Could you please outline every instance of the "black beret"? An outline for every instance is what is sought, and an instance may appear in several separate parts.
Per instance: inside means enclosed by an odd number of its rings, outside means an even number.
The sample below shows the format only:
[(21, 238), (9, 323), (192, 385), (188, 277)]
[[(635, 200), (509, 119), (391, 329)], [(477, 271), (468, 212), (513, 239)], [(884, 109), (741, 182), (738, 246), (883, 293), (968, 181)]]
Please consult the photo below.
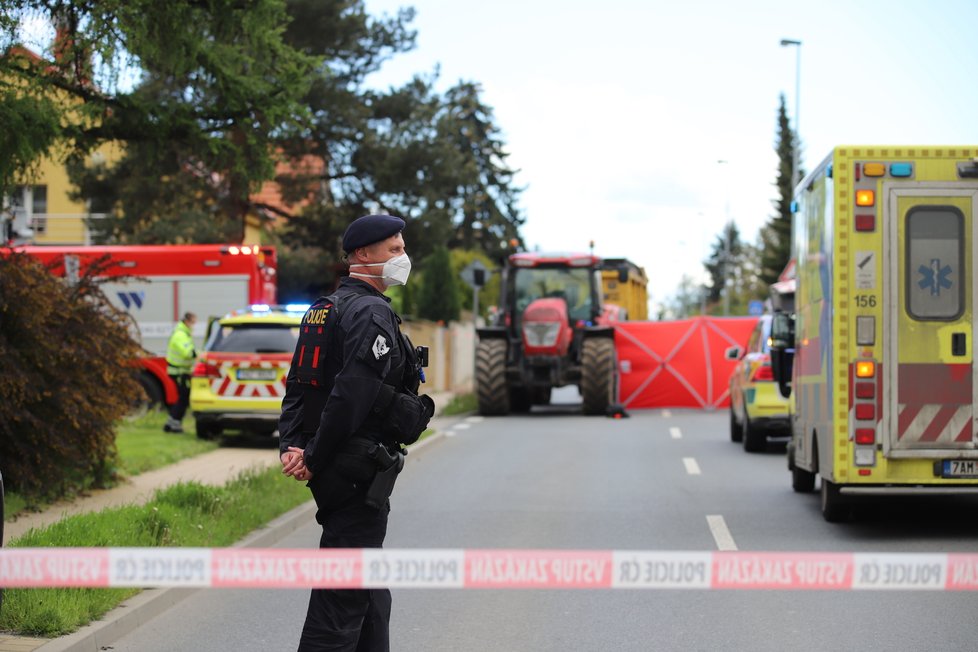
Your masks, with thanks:
[(357, 249), (386, 239), (402, 231), (405, 226), (404, 220), (399, 217), (388, 215), (367, 215), (356, 219), (348, 226), (343, 236), (342, 245), (344, 252), (349, 253)]

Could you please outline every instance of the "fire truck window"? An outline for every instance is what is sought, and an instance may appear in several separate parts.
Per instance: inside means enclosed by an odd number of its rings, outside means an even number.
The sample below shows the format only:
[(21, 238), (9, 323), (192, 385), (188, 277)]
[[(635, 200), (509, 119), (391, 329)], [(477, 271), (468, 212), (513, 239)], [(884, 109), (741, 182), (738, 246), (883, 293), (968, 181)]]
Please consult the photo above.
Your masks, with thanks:
[(208, 345), (208, 350), (222, 352), (247, 353), (293, 353), (298, 337), (298, 327), (293, 327), (281, 325), (248, 325), (244, 326), (222, 326), (219, 334), (212, 338)]
[(911, 318), (918, 320), (946, 321), (958, 319), (963, 311), (964, 284), (963, 279), (967, 278), (963, 255), (963, 214), (956, 208), (948, 206), (922, 206), (911, 209), (907, 214), (905, 271), (906, 279), (906, 309)]

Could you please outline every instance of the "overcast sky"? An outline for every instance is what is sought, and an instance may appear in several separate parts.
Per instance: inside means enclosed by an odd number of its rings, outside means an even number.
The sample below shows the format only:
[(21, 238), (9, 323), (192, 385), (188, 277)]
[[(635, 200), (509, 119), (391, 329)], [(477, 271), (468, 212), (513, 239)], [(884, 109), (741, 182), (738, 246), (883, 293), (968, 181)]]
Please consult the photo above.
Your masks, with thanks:
[(978, 1), (931, 0), (927, 2), (827, 0), (799, 3), (757, 0), (727, 1), (571, 0), (414, 0), (365, 0), (370, 14), (391, 13), (403, 5), (417, 8), (418, 49), (393, 59), (373, 81), (382, 88), (441, 66), (441, 90), (460, 80), (480, 82), (508, 145), (511, 166), (521, 169), (517, 182), (527, 187), (521, 204), (528, 219), (523, 231), (528, 246), (545, 250), (586, 250), (591, 239), (599, 256), (630, 258), (647, 269), (654, 304), (671, 296), (684, 273), (705, 279), (701, 263), (729, 214), (747, 240), (756, 241), (759, 229), (771, 216), (777, 160), (773, 150), (779, 93), (785, 93), (792, 123), (796, 114), (796, 47), (780, 47), (781, 38), (801, 40), (800, 130), (805, 170), (817, 165), (835, 144), (978, 144), (978, 43)]

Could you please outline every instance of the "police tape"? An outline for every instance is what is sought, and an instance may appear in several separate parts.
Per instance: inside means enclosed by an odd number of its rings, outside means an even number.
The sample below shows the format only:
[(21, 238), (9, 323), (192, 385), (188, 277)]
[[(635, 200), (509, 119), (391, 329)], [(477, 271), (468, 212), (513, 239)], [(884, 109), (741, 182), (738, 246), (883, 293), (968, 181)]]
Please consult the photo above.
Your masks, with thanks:
[(922, 553), (742, 552), (459, 549), (335, 549), (159, 548), (1, 548), (0, 553), (0, 587), (102, 587), (285, 588), (574, 589), (885, 590), (978, 591), (978, 554)]

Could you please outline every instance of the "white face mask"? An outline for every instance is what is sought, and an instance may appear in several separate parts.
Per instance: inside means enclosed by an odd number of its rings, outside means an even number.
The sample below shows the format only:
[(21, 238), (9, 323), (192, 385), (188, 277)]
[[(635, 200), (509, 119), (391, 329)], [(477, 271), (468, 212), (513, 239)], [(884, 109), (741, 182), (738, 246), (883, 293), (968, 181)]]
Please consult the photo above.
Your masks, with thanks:
[(405, 285), (408, 279), (411, 269), (411, 261), (407, 254), (403, 254), (396, 256), (383, 263), (356, 264), (351, 266), (360, 266), (365, 267), (378, 266), (383, 265), (382, 275), (365, 274), (351, 271), (349, 275), (366, 278), (378, 278), (383, 279), (384, 285), (388, 287), (396, 285)]

